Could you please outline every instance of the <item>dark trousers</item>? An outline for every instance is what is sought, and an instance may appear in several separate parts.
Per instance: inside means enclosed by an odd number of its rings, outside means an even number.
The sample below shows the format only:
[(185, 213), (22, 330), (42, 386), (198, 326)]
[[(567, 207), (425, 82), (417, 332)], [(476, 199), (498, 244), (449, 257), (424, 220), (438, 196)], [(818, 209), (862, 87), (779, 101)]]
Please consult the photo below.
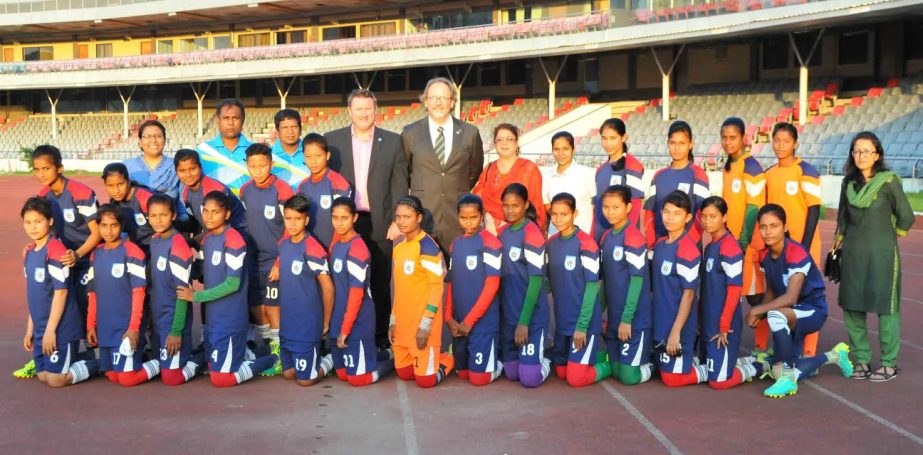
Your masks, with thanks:
[[(365, 242), (370, 252), (371, 260), (370, 289), (375, 306), (376, 322), (376, 342), (380, 345), (388, 343), (388, 328), (390, 316), (392, 295), (391, 288), (392, 255), (393, 245), (391, 241), (386, 239), (379, 241), (373, 240), (371, 218), (369, 212), (359, 212), (357, 221), (355, 225), (355, 229)], [(374, 237), (380, 237), (380, 234)]]

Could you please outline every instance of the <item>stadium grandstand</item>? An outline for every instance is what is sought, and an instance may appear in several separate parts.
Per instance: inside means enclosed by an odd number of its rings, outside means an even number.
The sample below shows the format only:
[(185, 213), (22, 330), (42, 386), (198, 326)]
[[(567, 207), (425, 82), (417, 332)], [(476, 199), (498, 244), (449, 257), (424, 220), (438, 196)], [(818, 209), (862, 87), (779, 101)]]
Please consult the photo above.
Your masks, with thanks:
[(889, 162), (906, 178), (923, 173), (923, 105), (923, 15), (919, 1), (896, 0), (558, 1), (381, 1), (363, 2), (104, 0), (0, 1), (0, 156), (15, 162), (22, 147), (54, 143), (70, 158), (89, 162), (119, 160), (138, 153), (137, 126), (146, 119), (158, 118), (168, 127), (168, 151), (195, 145), (213, 135), (210, 108), (222, 97), (240, 98), (248, 108), (244, 134), (256, 141), (275, 142), (272, 114), (282, 106), (300, 110), (305, 132), (324, 132), (348, 125), (344, 96), (355, 87), (371, 88), (379, 97), (378, 125), (395, 131), (426, 114), (417, 98), (428, 78), (447, 75), (462, 94), (455, 115), (478, 126), (489, 152), (493, 126), (511, 122), (526, 132), (520, 143), (525, 155), (543, 164), (550, 159), (547, 137), (556, 130), (567, 130), (577, 136), (579, 161), (592, 165), (605, 160), (595, 129), (602, 119), (617, 115), (627, 121), (633, 151), (647, 166), (660, 167), (668, 162), (663, 138), (670, 119), (687, 119), (696, 132), (696, 158), (708, 168), (723, 164), (717, 127), (727, 115), (743, 116), (752, 153), (769, 164), (773, 158), (767, 134), (776, 121), (793, 121), (802, 131), (799, 153), (826, 174), (840, 173), (851, 134), (865, 128), (879, 132), (889, 153)]

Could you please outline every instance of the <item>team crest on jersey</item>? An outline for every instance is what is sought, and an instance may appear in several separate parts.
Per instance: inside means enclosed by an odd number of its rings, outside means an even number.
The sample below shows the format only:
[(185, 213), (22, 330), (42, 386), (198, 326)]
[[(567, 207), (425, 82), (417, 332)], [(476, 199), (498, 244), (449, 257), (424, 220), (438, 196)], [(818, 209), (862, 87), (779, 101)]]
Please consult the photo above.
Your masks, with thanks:
[(413, 260), (409, 259), (404, 262), (403, 270), (406, 275), (412, 275), (414, 272), (415, 267), (415, 263)]
[(714, 258), (708, 258), (707, 262), (706, 263), (706, 270), (707, 272), (711, 272), (713, 268), (714, 260)]
[(679, 183), (677, 187), (677, 190), (687, 193), (689, 193), (690, 189), (690, 184), (688, 183)]
[(275, 205), (265, 205), (264, 208), (264, 217), (271, 220), (275, 218), (276, 213), (276, 209)]
[(147, 220), (144, 214), (142, 213), (135, 213), (134, 215), (134, 219), (137, 226), (142, 226), (146, 224), (147, 224)]
[(303, 262), (299, 260), (294, 260), (291, 265), (291, 271), (293, 275), (300, 275), (303, 269)]
[(620, 175), (612, 175), (610, 178), (610, 186), (617, 185), (621, 185), (622, 183), (622, 176)]
[(125, 268), (125, 264), (123, 263), (115, 263), (117, 264), (113, 264), (111, 269), (111, 273), (114, 278), (121, 278), (124, 274)]
[(328, 209), (330, 208), (332, 203), (332, 199), (330, 195), (324, 195), (320, 196), (319, 201), (320, 206), (324, 209)]
[(478, 260), (478, 256), (476, 255), (470, 255), (466, 257), (466, 261), (465, 263), (468, 270), (472, 271), (476, 269)]
[(790, 195), (795, 195), (797, 194), (799, 185), (797, 181), (790, 181), (786, 182), (786, 192)]
[(571, 271), (575, 269), (577, 261), (577, 257), (573, 255), (567, 255), (565, 258), (564, 262), (564, 266), (566, 270)]
[(165, 271), (167, 267), (167, 258), (162, 256), (158, 258), (157, 263), (156, 265), (158, 270), (163, 271)]
[(739, 179), (734, 179), (732, 182), (731, 188), (733, 193), (740, 193), (740, 192), (742, 188), (742, 181)]
[(511, 247), (508, 254), (510, 260), (514, 261), (518, 261), (521, 256), (522, 251), (520, 247)]
[(45, 281), (46, 272), (45, 268), (36, 268), (34, 272), (34, 277), (35, 281), (41, 283)]
[(211, 261), (212, 265), (216, 266), (220, 264), (221, 262), (222, 251), (214, 251), (212, 255)]
[(660, 270), (662, 275), (668, 275), (671, 273), (673, 264), (671, 261), (664, 261), (662, 265)]
[(66, 222), (70, 223), (75, 221), (75, 212), (73, 208), (67, 208), (63, 209), (63, 217)]
[(334, 262), (333, 267), (335, 273), (339, 273), (342, 271), (343, 267), (342, 259), (337, 258)]
[(624, 248), (622, 247), (617, 247), (613, 249), (613, 260), (617, 261), (621, 261), (623, 259), (624, 253)]

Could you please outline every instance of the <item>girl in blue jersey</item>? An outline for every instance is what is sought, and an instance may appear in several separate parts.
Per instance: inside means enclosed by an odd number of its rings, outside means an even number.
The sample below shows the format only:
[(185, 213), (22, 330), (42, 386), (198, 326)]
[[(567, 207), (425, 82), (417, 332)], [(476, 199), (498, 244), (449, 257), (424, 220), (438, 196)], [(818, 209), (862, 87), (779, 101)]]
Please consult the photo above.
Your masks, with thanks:
[(149, 380), (160, 373), (160, 364), (158, 360), (143, 361), (143, 354), (146, 339), (141, 334), (143, 309), (146, 297), (146, 256), (137, 245), (121, 237), (124, 223), (122, 209), (113, 204), (105, 204), (99, 208), (97, 221), (103, 241), (90, 255), (90, 268), (88, 284), (89, 298), (87, 329), (87, 339), (90, 344), (99, 346), (99, 356), (100, 368), (112, 382), (128, 387), (140, 384)]
[(303, 195), (295, 195), (284, 204), (283, 215), (287, 235), (279, 244), (280, 345), (282, 372), (283, 378), (294, 379), (299, 386), (310, 386), (321, 380), (333, 370), (333, 360), (330, 354), (323, 355), (321, 343), (328, 334), (334, 302), (334, 284), (330, 276), (326, 252), (320, 242), (306, 231), (310, 221), (311, 202)]
[(551, 198), (550, 219), (558, 232), (550, 237), (546, 243), (548, 273), (555, 304), (555, 317), (556, 325), (553, 362), (557, 376), (573, 387), (581, 387), (595, 383), (609, 376), (612, 372), (605, 351), (601, 349), (602, 327), (601, 309), (598, 302), (599, 280), (599, 250), (591, 236), (575, 226), (576, 200), (570, 193), (560, 193)]
[(192, 354), (191, 330), (193, 317), (189, 302), (178, 298), (176, 293), (177, 287), (189, 286), (193, 257), (192, 251), (183, 235), (173, 228), (173, 223), (176, 217), (174, 199), (164, 194), (154, 194), (148, 201), (148, 219), (151, 227), (154, 231), (150, 245), (149, 267), (150, 273), (149, 297), (153, 332), (160, 344), (161, 379), (167, 385), (179, 385), (188, 382), (205, 366), (205, 355), (202, 351)]
[(458, 376), (478, 386), (489, 384), (499, 377), (503, 367), (498, 350), (500, 311), (497, 299), (500, 283), (502, 247), (498, 239), (482, 227), (484, 216), (484, 206), (480, 196), (467, 194), (460, 197), (457, 207), (459, 223), (464, 233), (453, 241), (450, 247), (450, 261), (447, 276), (446, 306), (444, 314), (446, 323), (453, 336), (453, 350)]
[(608, 325), (605, 335), (612, 375), (623, 384), (634, 385), (645, 382), (651, 378), (652, 366), (650, 362), (652, 321), (652, 314), (650, 290), (650, 277), (645, 240), (631, 218), (633, 211), (633, 191), (628, 185), (615, 185), (608, 188), (600, 196), (601, 212), (611, 227), (601, 235), (600, 249), (601, 277), (603, 281), (603, 295), (608, 311)]
[(800, 243), (787, 238), (786, 212), (780, 205), (768, 204), (761, 208), (758, 214), (758, 226), (766, 247), (760, 254), (761, 265), (765, 272), (766, 288), (762, 303), (751, 308), (746, 317), (746, 323), (753, 328), (761, 318), (765, 318), (772, 333), (775, 351), (773, 361), (782, 365), (781, 373), (774, 384), (764, 391), (764, 396), (777, 398), (795, 394), (798, 389), (797, 381), (809, 375), (823, 365), (833, 363), (838, 365), (844, 377), (849, 378), (853, 372), (853, 366), (849, 358), (849, 346), (842, 342), (826, 353), (811, 357), (799, 357), (806, 336), (820, 330), (827, 317), (827, 304), (825, 298), (823, 279), (808, 250)]
[(661, 213), (662, 223), (667, 231), (667, 235), (658, 240), (654, 247), (652, 267), (652, 279), (654, 320), (654, 351), (657, 356), (662, 380), (667, 386), (674, 387), (701, 383), (707, 380), (706, 366), (693, 364), (693, 355), (697, 331), (697, 310), (695, 306), (695, 297), (699, 284), (700, 252), (695, 242), (691, 239), (687, 228), (692, 218), (693, 204), (685, 192), (677, 190), (669, 193), (665, 199)]
[(271, 354), (257, 359), (247, 348), (248, 316), (248, 276), (245, 265), (247, 250), (243, 236), (235, 229), (226, 224), (231, 217), (231, 198), (221, 190), (209, 192), (204, 198), (201, 210), (203, 223), (208, 232), (202, 240), (204, 291), (194, 291), (192, 287), (177, 287), (177, 298), (207, 305), (208, 329), (204, 334), (204, 343), (210, 370), (210, 378), (213, 385), (219, 387), (230, 387), (252, 379), (255, 374), (268, 368), (276, 362), (277, 356)]
[(693, 149), (694, 145), (691, 127), (685, 121), (675, 121), (669, 126), (667, 143), (671, 161), (670, 165), (656, 172), (651, 182), (648, 196), (644, 204), (644, 232), (650, 249), (660, 237), (668, 235), (668, 230), (662, 220), (661, 214), (665, 204), (667, 195), (674, 191), (680, 191), (690, 198), (691, 204), (688, 236), (697, 244), (701, 242), (701, 229), (697, 217), (703, 200), (709, 196), (709, 180), (704, 170), (693, 163)]
[(742, 290), (743, 252), (737, 240), (726, 228), (728, 206), (722, 197), (712, 196), (703, 201), (700, 218), (704, 231), (710, 235), (711, 241), (704, 249), (703, 262), (700, 276), (702, 281), (700, 297), (700, 340), (705, 354), (709, 385), (715, 389), (728, 389), (749, 380), (762, 372), (761, 364), (752, 365), (753, 358), (743, 358), (738, 361), (738, 355), (742, 326), (739, 303)]
[(102, 179), (110, 198), (110, 202), (117, 205), (123, 212), (126, 222), (123, 228), (129, 239), (147, 253), (154, 232), (147, 220), (149, 198), (155, 194), (149, 189), (138, 184), (130, 179), (127, 167), (121, 163), (111, 163), (106, 165), (102, 173)]
[(390, 349), (377, 352), (375, 342), (375, 329), (376, 323), (375, 306), (370, 293), (370, 253), (363, 239), (356, 233), (354, 226), (358, 216), (354, 201), (349, 198), (337, 198), (331, 205), (331, 221), (334, 231), (330, 252), (330, 260), (334, 289), (334, 300), (330, 325), (328, 342), (331, 352), (333, 364), (338, 377), (354, 386), (364, 386), (375, 382), (393, 370), (393, 359)]
[(53, 217), (51, 204), (43, 198), (33, 197), (28, 199), (21, 210), (24, 230), (32, 242), (23, 251), (24, 269), (26, 277), (26, 294), (29, 314), (23, 346), (26, 351), (32, 354), (37, 376), (41, 382), (51, 387), (62, 387), (80, 382), (96, 374), (98, 370), (97, 360), (76, 360), (78, 345), (83, 326), (76, 304), (75, 296), (68, 290), (68, 275), (71, 269), (62, 263), (61, 257), (66, 251), (64, 244), (52, 236)]
[(504, 216), (507, 223), (501, 230), (498, 237), (502, 245), (500, 301), (502, 318), (500, 335), (501, 351), (506, 377), (529, 388), (538, 387), (546, 380), (551, 370), (550, 360), (544, 356), (544, 344), (549, 317), (548, 301), (544, 285), (544, 237), (540, 228), (536, 223), (536, 209), (529, 201), (528, 191), (523, 184), (513, 183), (505, 188), (501, 197)]

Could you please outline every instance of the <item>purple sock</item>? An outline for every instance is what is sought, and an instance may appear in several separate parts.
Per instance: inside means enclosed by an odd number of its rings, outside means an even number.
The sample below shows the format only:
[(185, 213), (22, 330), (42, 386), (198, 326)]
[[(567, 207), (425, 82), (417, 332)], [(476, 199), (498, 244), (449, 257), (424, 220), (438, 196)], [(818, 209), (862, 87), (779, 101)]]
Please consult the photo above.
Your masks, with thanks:
[(506, 378), (512, 381), (520, 381), (520, 373), (519, 368), (520, 364), (519, 361), (508, 361), (504, 363), (504, 371)]
[(545, 379), (545, 376), (542, 371), (542, 365), (540, 364), (529, 365), (525, 364), (519, 364), (519, 372), (520, 382), (523, 387), (529, 388), (533, 388), (537, 387), (543, 383)]

